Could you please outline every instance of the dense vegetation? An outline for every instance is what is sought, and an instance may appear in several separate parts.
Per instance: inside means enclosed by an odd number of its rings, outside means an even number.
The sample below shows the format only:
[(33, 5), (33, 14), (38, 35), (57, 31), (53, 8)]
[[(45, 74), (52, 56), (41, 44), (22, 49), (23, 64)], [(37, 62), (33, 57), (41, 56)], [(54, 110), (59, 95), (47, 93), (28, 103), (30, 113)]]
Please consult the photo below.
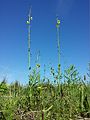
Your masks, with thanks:
[(65, 70), (63, 74), (61, 73), (60, 69), (60, 65), (58, 65), (58, 67), (57, 71), (53, 70), (55, 69), (51, 67), (50, 71), (51, 77), (52, 75), (51, 79), (45, 76), (42, 78), (41, 79), (40, 70), (40, 65), (37, 64), (36, 68), (31, 71), (29, 77), (29, 81), (27, 85), (21, 85), (17, 80), (15, 83), (7, 84), (6, 79), (2, 79), (4, 80), (0, 83), (0, 120), (71, 120), (77, 120), (79, 116), (86, 117), (90, 118), (90, 82), (89, 84), (90, 76), (89, 70), (87, 71), (88, 73), (86, 78), (85, 74), (83, 77), (80, 77), (78, 72), (74, 65), (72, 65), (67, 69)]

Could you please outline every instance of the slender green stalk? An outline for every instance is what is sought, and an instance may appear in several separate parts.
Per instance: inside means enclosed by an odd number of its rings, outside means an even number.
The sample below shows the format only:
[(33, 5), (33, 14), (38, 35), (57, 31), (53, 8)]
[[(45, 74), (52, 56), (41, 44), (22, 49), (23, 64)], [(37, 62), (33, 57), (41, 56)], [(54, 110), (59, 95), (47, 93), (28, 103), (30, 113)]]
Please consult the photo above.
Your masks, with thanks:
[(59, 35), (60, 29), (60, 19), (59, 21), (58, 16), (56, 20), (58, 21), (56, 21), (57, 23), (56, 22), (57, 34), (57, 39), (58, 45), (57, 43), (58, 51), (58, 79), (59, 91), (60, 93), (60, 76), (61, 72), (60, 63), (60, 33)]

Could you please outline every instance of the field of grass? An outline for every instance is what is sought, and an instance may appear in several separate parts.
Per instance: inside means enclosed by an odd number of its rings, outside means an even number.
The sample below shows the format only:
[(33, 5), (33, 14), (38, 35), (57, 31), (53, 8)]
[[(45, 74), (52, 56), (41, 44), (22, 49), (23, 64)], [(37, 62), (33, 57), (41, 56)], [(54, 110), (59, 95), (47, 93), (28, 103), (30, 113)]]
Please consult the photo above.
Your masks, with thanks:
[(60, 69), (60, 65), (58, 65), (58, 68), (56, 73), (54, 69), (54, 68), (51, 67), (50, 72), (52, 76), (52, 81), (51, 79), (44, 76), (45, 77), (41, 79), (40, 68), (39, 64), (35, 69), (32, 69), (30, 74), (29, 77), (28, 84), (26, 85), (21, 85), (17, 80), (15, 83), (9, 84), (6, 81), (6, 79), (2, 80), (2, 82), (0, 82), (0, 120), (78, 120), (78, 117), (87, 118), (89, 120), (90, 116), (90, 84), (88, 80), (90, 80), (90, 78), (89, 71), (87, 77), (85, 75), (81, 77), (80, 77), (78, 72), (74, 65), (71, 65), (68, 69), (63, 72), (65, 73), (61, 73)]

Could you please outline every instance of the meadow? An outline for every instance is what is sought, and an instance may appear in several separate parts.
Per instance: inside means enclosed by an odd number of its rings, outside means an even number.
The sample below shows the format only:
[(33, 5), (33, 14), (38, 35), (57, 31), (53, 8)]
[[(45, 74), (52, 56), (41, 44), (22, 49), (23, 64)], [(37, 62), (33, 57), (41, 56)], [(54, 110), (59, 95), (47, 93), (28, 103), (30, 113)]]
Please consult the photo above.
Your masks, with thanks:
[[(40, 64), (37, 64), (35, 68), (30, 71), (29, 80), (28, 79), (28, 84), (24, 85), (20, 84), (19, 81), (15, 81), (14, 83), (8, 84), (5, 77), (0, 83), (0, 120), (77, 120), (80, 118), (85, 119), (83, 118), (88, 118), (88, 120), (89, 120), (90, 116), (90, 70), (89, 68), (87, 72), (87, 75), (80, 76), (77, 69), (76, 69), (74, 65), (70, 65), (66, 70), (65, 69), (63, 74), (60, 69), (60, 64), (58, 65), (57, 70), (51, 67), (50, 69), (50, 73), (52, 76), (52, 80), (46, 76), (45, 75), (42, 79), (41, 77), (40, 70)], [(89, 67), (90, 69), (90, 64), (89, 63)]]
[[(90, 120), (90, 57), (89, 53), (90, 49), (89, 30), (90, 25), (89, 22), (90, 5), (89, 0), (28, 0), (0, 0), (0, 47), (0, 120)], [(1, 79), (1, 78), (4, 75), (8, 76)], [(26, 81), (28, 83), (21, 84)], [(46, 66), (45, 68), (44, 63)]]

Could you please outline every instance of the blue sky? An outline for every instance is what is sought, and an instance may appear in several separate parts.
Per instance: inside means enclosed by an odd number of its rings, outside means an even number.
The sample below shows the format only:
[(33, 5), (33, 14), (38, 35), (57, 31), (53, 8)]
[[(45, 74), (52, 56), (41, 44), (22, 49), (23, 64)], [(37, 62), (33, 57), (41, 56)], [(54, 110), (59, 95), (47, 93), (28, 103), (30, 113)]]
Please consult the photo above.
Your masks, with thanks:
[(58, 63), (57, 50), (56, 29), (56, 15), (58, 15), (61, 21), (60, 32), (61, 57), (61, 62), (62, 70), (71, 64), (74, 64), (78, 70), (81, 74), (85, 74), (87, 71), (87, 67), (88, 63), (90, 60), (90, 48), (89, 27), (89, 0), (0, 0), (0, 82), (5, 75), (7, 78), (8, 82), (11, 82), (15, 80), (19, 80), (22, 83), (27, 83), (28, 79), (28, 43), (27, 34), (28, 36), (27, 26), (26, 22), (28, 18), (28, 13), (30, 5), (32, 5), (32, 12), (33, 20), (31, 26), (31, 51), (32, 55), (31, 60), (31, 66), (33, 67), (35, 66), (36, 56), (37, 53), (40, 49), (40, 55), (41, 71), (43, 71), (43, 67), (45, 63), (48, 70), (48, 66), (53, 65), (56, 69)]

